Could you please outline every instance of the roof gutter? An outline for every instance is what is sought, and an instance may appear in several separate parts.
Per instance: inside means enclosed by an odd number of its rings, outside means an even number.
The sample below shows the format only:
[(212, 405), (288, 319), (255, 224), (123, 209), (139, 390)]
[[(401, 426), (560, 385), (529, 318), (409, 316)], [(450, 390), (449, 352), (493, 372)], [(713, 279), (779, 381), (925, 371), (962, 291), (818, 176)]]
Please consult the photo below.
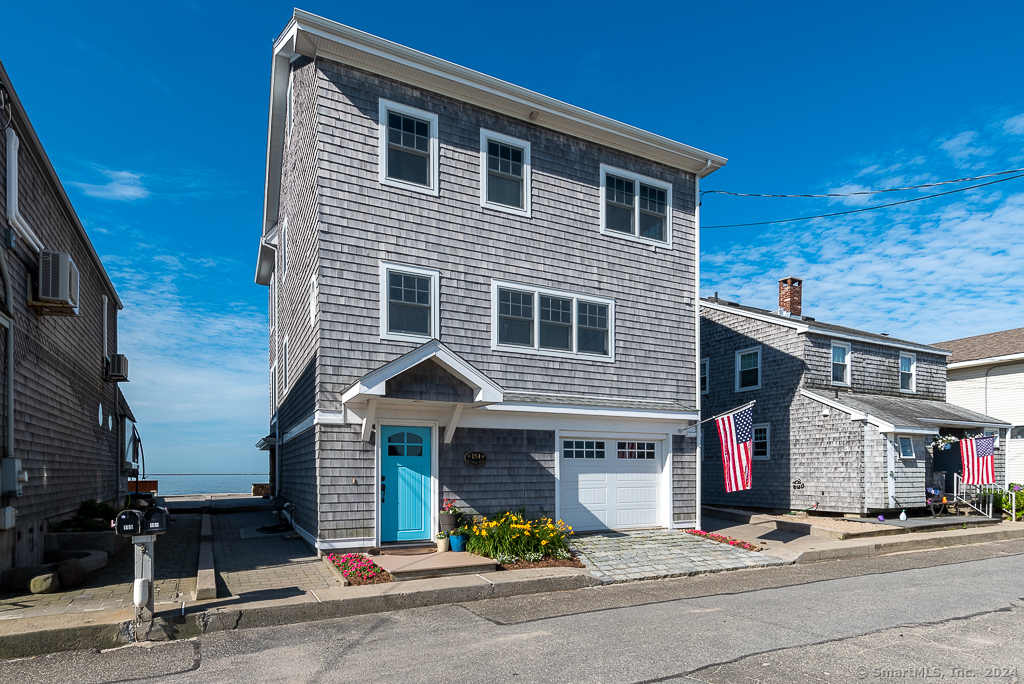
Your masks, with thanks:
[(1024, 361), (1024, 353), (1015, 353), (1013, 354), (955, 362), (947, 364), (947, 369), (955, 369), (1013, 362), (1018, 361)]

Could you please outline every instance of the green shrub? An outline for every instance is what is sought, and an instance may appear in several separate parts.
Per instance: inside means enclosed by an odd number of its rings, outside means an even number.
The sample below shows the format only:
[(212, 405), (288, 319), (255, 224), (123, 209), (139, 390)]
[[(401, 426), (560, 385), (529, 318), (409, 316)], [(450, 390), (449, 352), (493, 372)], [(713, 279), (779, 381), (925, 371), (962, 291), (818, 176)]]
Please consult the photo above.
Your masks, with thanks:
[(527, 520), (523, 512), (516, 513), (508, 512), (496, 515), (492, 520), (484, 517), (475, 520), (467, 528), (469, 535), (466, 546), (467, 551), (505, 562), (510, 559), (539, 560), (546, 557), (557, 558), (569, 558), (568, 536), (572, 534), (571, 527), (562, 522), (546, 518), (535, 520)]
[[(1024, 486), (1015, 483), (1011, 483), (1008, 488), (1016, 494), (1016, 509), (1011, 517), (1014, 521), (1024, 518)], [(1009, 515), (1013, 500), (1010, 493), (1000, 490), (994, 490), (994, 505), (999, 507)]]
[(111, 521), (116, 517), (117, 511), (112, 507), (107, 504), (87, 500), (82, 502), (76, 515), (83, 518), (96, 518)]

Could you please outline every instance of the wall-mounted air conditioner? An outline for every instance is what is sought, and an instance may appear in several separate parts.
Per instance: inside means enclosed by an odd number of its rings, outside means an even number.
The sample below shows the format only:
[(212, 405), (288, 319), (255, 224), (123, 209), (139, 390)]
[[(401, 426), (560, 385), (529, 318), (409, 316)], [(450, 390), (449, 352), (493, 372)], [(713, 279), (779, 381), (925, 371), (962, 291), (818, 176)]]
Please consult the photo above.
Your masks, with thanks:
[(106, 380), (114, 382), (128, 382), (128, 359), (122, 354), (112, 354), (109, 360)]
[(79, 271), (68, 253), (43, 249), (40, 253), (38, 299), (42, 302), (52, 302), (64, 305), (72, 309), (77, 315), (79, 303)]

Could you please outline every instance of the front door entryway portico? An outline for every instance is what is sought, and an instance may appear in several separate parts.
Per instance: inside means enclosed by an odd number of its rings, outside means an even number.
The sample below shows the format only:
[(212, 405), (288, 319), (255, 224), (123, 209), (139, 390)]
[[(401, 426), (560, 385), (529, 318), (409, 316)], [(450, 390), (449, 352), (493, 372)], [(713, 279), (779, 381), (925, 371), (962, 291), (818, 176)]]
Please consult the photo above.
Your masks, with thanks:
[(424, 540), (430, 539), (431, 443), (431, 427), (420, 427), (381, 426), (381, 542)]

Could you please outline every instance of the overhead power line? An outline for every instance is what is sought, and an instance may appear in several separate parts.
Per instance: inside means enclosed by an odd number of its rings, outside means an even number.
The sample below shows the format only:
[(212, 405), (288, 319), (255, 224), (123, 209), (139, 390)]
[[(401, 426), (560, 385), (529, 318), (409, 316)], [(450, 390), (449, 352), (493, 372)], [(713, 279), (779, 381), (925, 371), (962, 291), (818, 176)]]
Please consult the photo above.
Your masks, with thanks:
[[(705, 226), (700, 227), (711, 229), (756, 226), (801, 221), (846, 215), (887, 208), (966, 191), (973, 189), (1004, 182), (1024, 177), (1024, 174), (1018, 175), (934, 194), (905, 200), (846, 211), (799, 217), (758, 222)], [(1012, 173), (1013, 171), (997, 174)], [(989, 177), (996, 174), (989, 174)]]
[(830, 198), (878, 194), (928, 188), (951, 184), (974, 181), (1013, 173), (1024, 172), (1024, 168), (1018, 168), (979, 176), (956, 179), (918, 185), (877, 190), (870, 190), (841, 193), (809, 194), (777, 194), (743, 193), (715, 190), (705, 190), (700, 193), (701, 198), (706, 194), (719, 194), (742, 197), (789, 198)]

